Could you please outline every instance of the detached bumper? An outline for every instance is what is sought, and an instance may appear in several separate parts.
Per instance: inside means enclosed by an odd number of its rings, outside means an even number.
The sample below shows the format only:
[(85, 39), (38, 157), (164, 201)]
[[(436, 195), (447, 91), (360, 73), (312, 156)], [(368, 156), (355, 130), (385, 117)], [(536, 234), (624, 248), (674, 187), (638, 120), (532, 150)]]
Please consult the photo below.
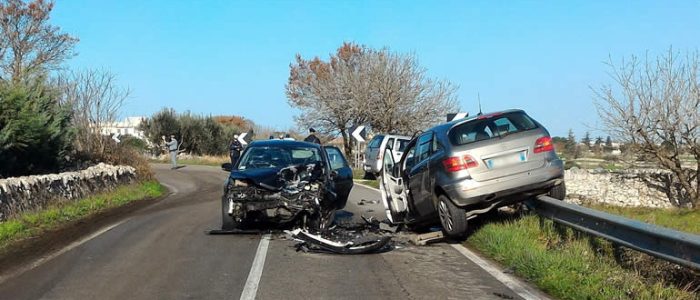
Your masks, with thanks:
[(472, 179), (466, 179), (447, 185), (443, 187), (450, 198), (457, 206), (467, 206), (477, 204), (491, 205), (498, 202), (511, 202), (524, 199), (530, 196), (546, 193), (552, 187), (560, 184), (564, 181), (563, 164), (561, 160), (556, 160), (546, 164), (544, 167), (529, 171), (491, 180), (484, 182), (478, 182)]

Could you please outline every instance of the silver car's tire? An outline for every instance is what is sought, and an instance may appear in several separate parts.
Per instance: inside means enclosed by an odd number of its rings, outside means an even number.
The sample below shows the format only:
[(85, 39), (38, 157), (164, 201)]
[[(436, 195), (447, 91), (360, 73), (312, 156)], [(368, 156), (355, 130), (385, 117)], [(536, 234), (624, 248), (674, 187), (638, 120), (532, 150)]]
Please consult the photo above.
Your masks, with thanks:
[(373, 173), (365, 171), (363, 179), (368, 180), (373, 180), (377, 179), (377, 176)]
[(548, 194), (551, 197), (560, 200), (564, 200), (566, 195), (566, 187), (565, 182), (562, 182), (562, 183), (551, 188)]
[(467, 227), (466, 211), (465, 210), (454, 205), (445, 195), (438, 196), (437, 208), (444, 235), (450, 238), (462, 238), (466, 235)]

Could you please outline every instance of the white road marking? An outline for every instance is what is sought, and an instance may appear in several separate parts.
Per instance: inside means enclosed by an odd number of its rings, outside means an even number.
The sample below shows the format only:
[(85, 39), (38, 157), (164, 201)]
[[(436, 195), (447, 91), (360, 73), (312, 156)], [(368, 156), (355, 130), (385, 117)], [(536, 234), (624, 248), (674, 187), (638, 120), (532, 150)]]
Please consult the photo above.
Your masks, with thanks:
[(450, 245), (467, 258), (479, 266), (521, 297), (527, 300), (534, 299), (550, 299), (546, 295), (531, 288), (527, 285), (522, 283), (516, 278), (505, 273), (504, 273), (491, 263), (483, 259), (473, 252), (459, 244), (452, 244)]
[[(458, 243), (450, 245), (464, 256), (472, 261), (505, 285), (514, 292), (523, 298), (528, 300), (531, 299), (550, 299), (544, 294), (532, 288), (518, 279), (502, 272), (495, 266), (489, 262), (483, 259), (473, 252)], [(363, 188), (380, 192), (378, 189), (356, 182), (355, 185)]]
[(262, 237), (258, 246), (257, 250), (250, 272), (248, 276), (243, 290), (240, 299), (243, 300), (254, 300), (256, 296), (262, 274), (263, 269), (266, 257), (270, 239), (270, 234), (266, 234), (262, 236)]
[(174, 195), (178, 193), (179, 191), (175, 186), (162, 182), (159, 183), (164, 186), (170, 190), (172, 195)]
[(380, 192), (380, 190), (376, 188), (360, 183), (362, 182), (354, 181), (354, 183), (357, 187), (358, 186), (371, 190), (378, 192)]
[(130, 219), (125, 219), (123, 220), (103, 228), (84, 238), (74, 242), (65, 247), (61, 249), (44, 256), (25, 266), (9, 274), (3, 275), (0, 276), (0, 284), (4, 283), (8, 279), (18, 276), (26, 272), (38, 267), (47, 262), (77, 247), (122, 224)]

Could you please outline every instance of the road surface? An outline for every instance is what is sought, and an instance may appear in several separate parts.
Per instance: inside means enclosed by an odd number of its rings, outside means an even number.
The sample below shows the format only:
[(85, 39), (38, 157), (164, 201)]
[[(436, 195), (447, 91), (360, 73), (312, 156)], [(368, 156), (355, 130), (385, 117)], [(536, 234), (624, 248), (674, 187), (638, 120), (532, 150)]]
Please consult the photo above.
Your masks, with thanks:
[[(220, 198), (227, 173), (213, 167), (193, 166), (171, 171), (166, 165), (155, 165), (155, 171), (158, 179), (171, 190), (171, 195), (152, 205), (133, 214), (90, 239), (22, 273), (8, 278), (0, 284), (0, 298), (7, 299), (307, 299), (523, 299), (519, 295), (462, 254), (452, 245), (442, 243), (423, 247), (407, 246), (382, 254), (350, 256), (294, 252), (293, 243), (276, 235), (208, 235), (204, 233), (220, 225)], [(355, 185), (345, 210), (357, 217), (361, 214), (382, 217), (381, 205), (356, 205), (361, 200), (380, 200), (378, 191)]]

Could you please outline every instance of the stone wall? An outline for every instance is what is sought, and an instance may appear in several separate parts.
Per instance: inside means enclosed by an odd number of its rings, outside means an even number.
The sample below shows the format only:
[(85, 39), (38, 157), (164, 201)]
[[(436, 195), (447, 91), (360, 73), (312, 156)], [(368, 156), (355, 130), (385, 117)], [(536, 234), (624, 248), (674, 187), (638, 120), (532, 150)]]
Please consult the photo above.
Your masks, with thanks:
[(19, 213), (45, 207), (50, 204), (57, 202), (79, 199), (91, 194), (112, 189), (118, 185), (133, 182), (136, 176), (134, 168), (129, 166), (110, 166), (102, 163), (77, 172), (68, 172), (57, 174), (53, 174), (0, 179), (0, 222)]
[(618, 206), (649, 207), (658, 208), (670, 208), (676, 206), (684, 206), (683, 201), (678, 198), (677, 187), (672, 183), (672, 178), (669, 173), (661, 170), (631, 170), (620, 172), (595, 171), (573, 168), (565, 171), (565, 178), (567, 190), (567, 201), (579, 204), (584, 203), (597, 203)]

